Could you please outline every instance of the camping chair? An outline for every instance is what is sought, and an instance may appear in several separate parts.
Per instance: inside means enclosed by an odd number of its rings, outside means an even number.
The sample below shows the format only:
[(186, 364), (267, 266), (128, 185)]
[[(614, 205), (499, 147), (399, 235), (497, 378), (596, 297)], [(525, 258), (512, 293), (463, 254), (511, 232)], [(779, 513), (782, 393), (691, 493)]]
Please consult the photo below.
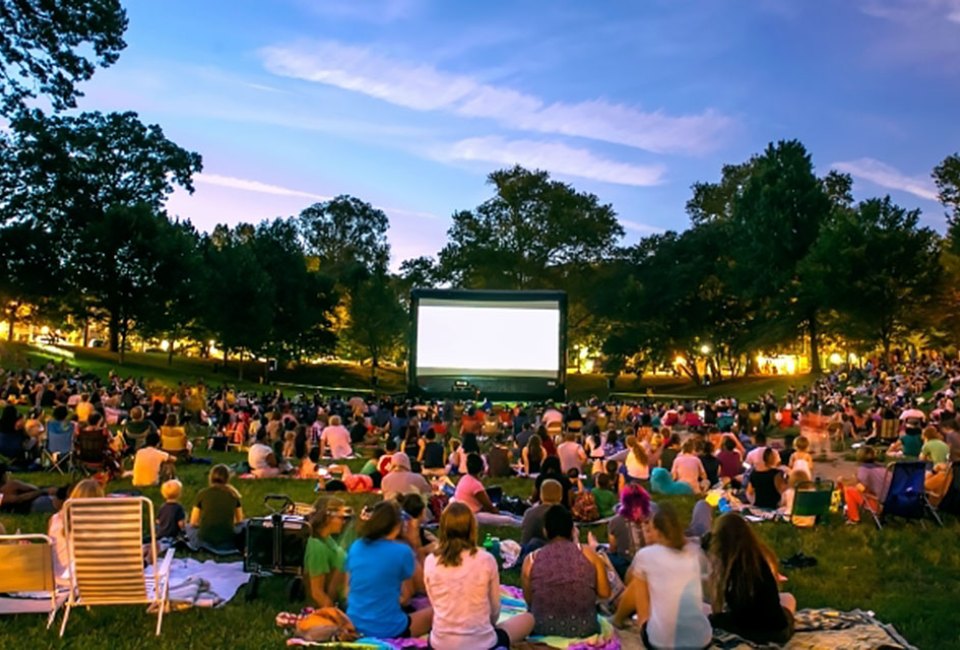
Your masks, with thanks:
[(884, 501), (881, 515), (875, 518), (878, 528), (882, 528), (882, 524), (888, 516), (899, 517), (906, 519), (922, 520), (928, 513), (940, 526), (944, 525), (936, 511), (930, 503), (927, 497), (924, 484), (925, 480), (926, 463), (919, 461), (893, 463), (890, 487)]
[[(72, 608), (105, 605), (147, 604), (158, 609), (156, 635), (160, 634), (164, 611), (167, 605), (170, 566), (175, 551), (171, 548), (159, 559), (154, 525), (155, 517), (153, 503), (145, 497), (110, 498), (68, 499), (63, 509), (69, 556), (72, 564), (70, 593), (66, 604), (60, 632), (62, 638)], [(148, 563), (153, 566), (152, 576), (148, 577), (144, 568), (144, 524), (149, 532)]]
[(42, 463), (48, 467), (48, 471), (56, 471), (64, 475), (71, 465), (74, 441), (74, 429), (71, 422), (52, 420), (46, 424), (46, 439), (42, 453)]
[(834, 485), (833, 481), (806, 481), (796, 485), (791, 520), (796, 526), (805, 526), (813, 517), (813, 523), (826, 523), (829, 517)]
[(48, 614), (47, 626), (49, 630), (59, 608), (67, 597), (66, 593), (57, 593), (53, 562), (53, 540), (45, 535), (30, 534), (26, 535), (0, 535), (0, 593), (29, 592), (49, 592), (51, 598), (20, 598), (4, 597), (0, 598), (0, 614), (20, 614), (27, 613)]
[(939, 511), (948, 513), (956, 516), (960, 516), (960, 461), (955, 461), (951, 464), (950, 471), (952, 475), (947, 488), (938, 506)]
[(81, 429), (75, 439), (72, 457), (72, 466), (75, 471), (89, 475), (106, 469), (109, 446), (109, 440), (100, 429)]

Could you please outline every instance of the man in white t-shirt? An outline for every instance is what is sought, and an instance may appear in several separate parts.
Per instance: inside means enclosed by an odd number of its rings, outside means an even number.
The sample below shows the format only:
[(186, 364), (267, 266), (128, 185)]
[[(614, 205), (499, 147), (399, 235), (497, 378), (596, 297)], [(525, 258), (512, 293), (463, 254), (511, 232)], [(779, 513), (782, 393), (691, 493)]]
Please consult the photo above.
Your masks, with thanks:
[(157, 448), (160, 443), (160, 437), (158, 433), (152, 432), (146, 436), (145, 446), (136, 452), (134, 459), (132, 484), (136, 487), (158, 485), (161, 465), (165, 462), (176, 460), (173, 456)]
[(351, 457), (353, 452), (351, 445), (350, 434), (348, 429), (342, 425), (340, 416), (334, 415), (330, 417), (328, 425), (323, 429), (320, 440), (320, 456), (323, 457), (325, 449), (329, 449), (332, 459), (342, 459)]
[(569, 432), (564, 435), (564, 442), (557, 446), (557, 451), (561, 464), (561, 470), (565, 476), (571, 469), (575, 468), (582, 472), (583, 465), (586, 461), (587, 457), (583, 448), (575, 439), (575, 434)]

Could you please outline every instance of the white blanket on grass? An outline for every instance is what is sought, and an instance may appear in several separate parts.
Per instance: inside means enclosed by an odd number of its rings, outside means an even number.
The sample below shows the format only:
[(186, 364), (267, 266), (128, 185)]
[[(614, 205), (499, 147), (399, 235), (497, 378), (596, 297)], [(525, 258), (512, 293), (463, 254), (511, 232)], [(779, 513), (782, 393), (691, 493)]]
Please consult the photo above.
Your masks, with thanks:
[[(191, 558), (176, 558), (171, 562), (169, 598), (176, 608), (189, 606), (198, 607), (221, 607), (231, 600), (236, 594), (240, 587), (248, 581), (250, 575), (243, 571), (243, 562), (220, 563), (210, 560), (201, 563)], [(147, 568), (148, 579), (152, 581), (152, 567)]]

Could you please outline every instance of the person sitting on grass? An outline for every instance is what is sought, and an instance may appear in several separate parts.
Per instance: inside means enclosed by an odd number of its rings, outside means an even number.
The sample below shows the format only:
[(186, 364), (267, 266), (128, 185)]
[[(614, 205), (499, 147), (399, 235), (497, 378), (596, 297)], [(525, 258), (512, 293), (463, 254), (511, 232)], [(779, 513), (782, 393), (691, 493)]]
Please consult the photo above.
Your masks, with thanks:
[(742, 637), (757, 644), (786, 644), (793, 635), (796, 600), (790, 593), (779, 593), (777, 577), (778, 573), (776, 556), (759, 538), (750, 524), (737, 513), (726, 513), (717, 519), (713, 528), (710, 544), (710, 557), (713, 570), (712, 581), (712, 613), (709, 618), (712, 626)]
[(694, 494), (700, 494), (708, 488), (710, 484), (704, 467), (699, 458), (695, 453), (693, 438), (687, 440), (682, 444), (680, 454), (675, 458), (670, 470), (672, 478), (676, 481), (689, 485)]
[(267, 443), (268, 437), (268, 431), (266, 427), (260, 427), (255, 434), (255, 442), (248, 450), (248, 463), (251, 473), (257, 478), (275, 478), (281, 475), (280, 465), (279, 461), (272, 447)]
[(187, 535), (191, 548), (209, 547), (216, 550), (231, 551), (243, 548), (242, 535), (244, 520), (240, 494), (229, 484), (230, 470), (225, 464), (214, 465), (209, 474), (209, 486), (197, 494), (196, 503), (191, 512)]
[(418, 637), (430, 631), (433, 611), (429, 608), (419, 610), (408, 615), (402, 608), (408, 603), (413, 590), (408, 585), (415, 575), (416, 563), (414, 553), (410, 546), (398, 540), (402, 532), (401, 508), (393, 501), (382, 501), (372, 508), (364, 509), (359, 526), (360, 537), (350, 546), (345, 565), (347, 573), (347, 615), (361, 635), (382, 638), (403, 638)]
[(122, 429), (123, 439), (127, 449), (128, 453), (134, 453), (145, 445), (147, 435), (151, 433), (159, 433), (156, 425), (150, 420), (146, 419), (144, 409), (140, 406), (135, 406), (130, 411), (128, 419), (124, 421)]
[(607, 518), (613, 516), (617, 501), (617, 496), (613, 491), (613, 484), (609, 475), (605, 473), (596, 474), (595, 487), (591, 490), (601, 518)]
[(645, 648), (707, 648), (713, 639), (711, 625), (704, 612), (699, 549), (686, 540), (677, 513), (670, 504), (660, 504), (643, 526), (644, 537), (648, 545), (637, 552), (630, 567), (626, 590), (622, 596), (612, 620), (614, 626), (623, 628), (635, 612)]
[(950, 455), (950, 448), (941, 438), (939, 432), (935, 426), (929, 425), (922, 430), (922, 440), (924, 441), (919, 455), (920, 460), (931, 463), (934, 467), (948, 463)]
[(536, 434), (532, 434), (523, 448), (521, 454), (521, 462), (524, 475), (529, 476), (532, 474), (538, 474), (541, 470), (541, 464), (545, 456), (540, 436)]
[(917, 426), (907, 426), (900, 438), (889, 447), (888, 452), (889, 455), (899, 455), (904, 457), (913, 458), (919, 457), (923, 445), (922, 432), (921, 428)]
[[(70, 569), (71, 565), (64, 521), (64, 515), (61, 509), (50, 517), (47, 534), (54, 542), (54, 564), (55, 578), (58, 586), (70, 588)], [(104, 491), (99, 482), (93, 479), (85, 479), (80, 481), (73, 487), (64, 503), (72, 499), (87, 499), (104, 497)]]
[(576, 542), (577, 534), (572, 515), (567, 508), (555, 504), (546, 513), (543, 522), (548, 543), (525, 558), (521, 578), (525, 600), (535, 620), (534, 633), (538, 635), (553, 635), (574, 638), (585, 637), (599, 632), (596, 602), (610, 597), (610, 590), (605, 564), (589, 546), (579, 547)]
[(419, 452), (418, 460), (421, 464), (423, 476), (442, 476), (446, 475), (446, 456), (443, 443), (437, 441), (437, 435), (435, 429), (431, 428), (425, 433), (425, 443)]
[(166, 417), (164, 425), (160, 428), (161, 446), (164, 451), (182, 458), (190, 457), (190, 444), (184, 427), (180, 425), (178, 417), (175, 413), (168, 413)]
[(341, 499), (322, 497), (314, 504), (314, 510), (309, 519), (311, 535), (307, 542), (304, 559), (304, 573), (307, 597), (311, 605), (319, 608), (333, 606), (343, 602), (344, 598), (346, 553), (334, 537), (342, 533), (346, 517), (345, 503)]
[(645, 546), (643, 531), (643, 524), (650, 516), (652, 502), (649, 493), (639, 485), (626, 485), (620, 492), (620, 503), (617, 512), (608, 524), (608, 557), (622, 579), (625, 575), (637, 551)]
[(812, 455), (809, 451), (810, 447), (810, 440), (805, 436), (801, 435), (795, 441), (795, 451), (790, 455), (788, 466), (791, 470), (805, 470), (810, 476), (814, 476), (814, 460)]
[(851, 523), (859, 523), (861, 508), (866, 508), (875, 514), (880, 514), (891, 481), (892, 475), (885, 466), (877, 462), (875, 447), (870, 446), (862, 446), (857, 453), (858, 466), (856, 483), (852, 485), (840, 483), (839, 487), (843, 490), (846, 519)]
[(777, 453), (772, 447), (765, 447), (762, 459), (762, 465), (756, 466), (750, 474), (747, 489), (747, 496), (757, 508), (774, 509), (780, 507), (783, 493), (787, 486), (782, 471), (777, 465), (778, 458)]
[(738, 489), (741, 487), (743, 478), (743, 457), (737, 448), (737, 442), (732, 435), (727, 434), (722, 438), (721, 449), (717, 454), (717, 460), (719, 464), (719, 475), (721, 483), (725, 486), (729, 486)]
[(391, 471), (381, 480), (381, 491), (385, 500), (392, 500), (406, 494), (418, 494), (427, 499), (433, 490), (423, 475), (411, 471), (411, 462), (409, 456), (403, 452), (397, 452), (392, 455)]
[(669, 471), (662, 467), (655, 467), (651, 473), (650, 485), (652, 493), (672, 495), (690, 495), (694, 494), (693, 488), (687, 483), (673, 480)]
[(435, 650), (492, 649), (508, 648), (526, 638), (533, 631), (534, 619), (528, 612), (514, 616), (497, 626), (500, 611), (499, 572), (497, 561), (492, 555), (477, 545), (478, 524), (471, 510), (463, 504), (454, 502), (447, 506), (440, 517), (439, 542), (437, 550), (425, 559), (424, 574), (426, 590), (434, 609), (429, 645)]
[(544, 518), (547, 511), (553, 506), (561, 503), (563, 496), (563, 488), (559, 482), (549, 478), (541, 484), (539, 503), (527, 509), (524, 514), (521, 525), (521, 537), (520, 542), (523, 556), (545, 544)]
[(453, 499), (468, 506), (476, 516), (478, 521), (482, 525), (505, 526), (521, 526), (522, 520), (515, 515), (508, 513), (500, 513), (499, 509), (493, 504), (480, 478), (484, 470), (484, 463), (480, 456), (472, 453), (467, 456), (467, 474), (461, 477), (457, 483)]
[(159, 449), (160, 441), (159, 433), (151, 432), (146, 435), (144, 446), (136, 452), (134, 458), (132, 484), (135, 487), (141, 487), (157, 485), (160, 477), (161, 467), (164, 463), (173, 463), (177, 458)]
[(161, 494), (165, 501), (158, 511), (156, 523), (156, 538), (174, 540), (179, 538), (184, 534), (186, 514), (180, 500), (182, 493), (182, 483), (178, 480), (172, 479), (164, 482), (161, 486)]

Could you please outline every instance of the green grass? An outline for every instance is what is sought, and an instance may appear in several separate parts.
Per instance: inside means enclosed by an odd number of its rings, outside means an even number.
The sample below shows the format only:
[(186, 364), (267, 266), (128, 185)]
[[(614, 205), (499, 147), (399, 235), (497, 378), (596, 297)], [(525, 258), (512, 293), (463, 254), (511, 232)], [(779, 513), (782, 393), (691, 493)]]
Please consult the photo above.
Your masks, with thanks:
[[(820, 565), (811, 569), (783, 571), (790, 578), (785, 587), (796, 595), (801, 607), (861, 608), (874, 610), (880, 619), (893, 625), (918, 647), (960, 647), (960, 631), (956, 626), (952, 597), (960, 581), (960, 555), (955, 551), (960, 524), (952, 518), (942, 530), (932, 525), (895, 523), (878, 532), (870, 523), (846, 527), (836, 516), (830, 524), (811, 529), (798, 529), (786, 524), (758, 523), (757, 530), (782, 558), (799, 551), (817, 557)], [(258, 599), (247, 604), (241, 591), (224, 609), (177, 612), (166, 618), (161, 639), (153, 638), (155, 619), (139, 607), (79, 609), (72, 613), (65, 640), (60, 642), (55, 631), (45, 631), (42, 616), (7, 617), (0, 626), (0, 648), (84, 648), (110, 645), (111, 649), (196, 647), (203, 648), (249, 648), (280, 647), (285, 638), (274, 622), (275, 613), (300, 607), (286, 601), (284, 578), (264, 579)], [(312, 481), (281, 480), (233, 481), (242, 494), (244, 509), (250, 517), (266, 514), (262, 498), (269, 493), (283, 493), (298, 501), (312, 501), (315, 497)], [(184, 483), (183, 504), (189, 508), (197, 491), (205, 486), (208, 467), (201, 465), (179, 466), (178, 475)], [(45, 532), (46, 516), (2, 516), (0, 520), (8, 531)], [(520, 478), (489, 482), (503, 485), (506, 493), (524, 497), (530, 495), (531, 483)], [(25, 474), (18, 477), (43, 485), (64, 483), (67, 479), (54, 474)], [(377, 498), (373, 495), (346, 495), (347, 502), (357, 509)], [(695, 500), (688, 497), (671, 497), (684, 516), (688, 516)], [(243, 457), (239, 454), (205, 453), (216, 462), (235, 462)], [(496, 528), (491, 531), (503, 539), (519, 537), (516, 529)], [(109, 484), (110, 491), (131, 489), (129, 478)], [(162, 502), (157, 488), (147, 488), (142, 491), (158, 505)], [(517, 573), (504, 572), (503, 582), (516, 585)], [(596, 531), (603, 540), (604, 529)]]

